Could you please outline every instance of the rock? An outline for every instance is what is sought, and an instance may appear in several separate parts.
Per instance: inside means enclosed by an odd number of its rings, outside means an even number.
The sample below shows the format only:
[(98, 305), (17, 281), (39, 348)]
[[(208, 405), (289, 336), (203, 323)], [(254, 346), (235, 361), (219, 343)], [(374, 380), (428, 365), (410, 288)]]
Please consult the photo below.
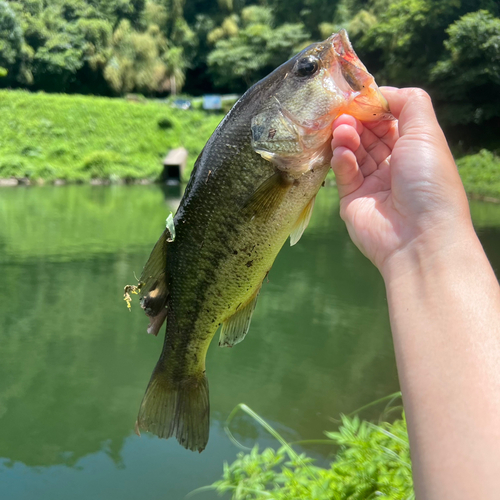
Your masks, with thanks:
[(17, 186), (19, 183), (17, 179), (15, 178), (10, 178), (6, 179), (0, 179), (0, 187), (10, 187)]

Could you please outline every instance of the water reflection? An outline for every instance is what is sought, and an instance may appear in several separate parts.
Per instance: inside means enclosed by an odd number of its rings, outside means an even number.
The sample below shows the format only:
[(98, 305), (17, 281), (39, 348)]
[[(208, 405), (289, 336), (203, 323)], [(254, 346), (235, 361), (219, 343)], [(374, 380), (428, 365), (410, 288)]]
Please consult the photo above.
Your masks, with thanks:
[(174, 214), (177, 209), (180, 203), (183, 193), (185, 186), (178, 183), (172, 184), (164, 183), (159, 186), (163, 193), (165, 198), (165, 203), (170, 207), (172, 207)]
[[(233, 349), (219, 349), (215, 342), (209, 350), (207, 362), (212, 408), (211, 436), (207, 449), (200, 455), (185, 451), (174, 440), (164, 441), (145, 435), (141, 439), (133, 434), (133, 425), (140, 400), (161, 348), (162, 339), (145, 335), (146, 320), (136, 302), (129, 314), (122, 299), (123, 285), (133, 282), (180, 196), (172, 187), (142, 186), (71, 186), (63, 188), (9, 189), (0, 191), (0, 271), (3, 277), (0, 298), (0, 497), (9, 499), (104, 498), (180, 498), (194, 488), (219, 478), (224, 460), (232, 460), (238, 451), (225, 435), (221, 425), (235, 405), (243, 401), (278, 428), (289, 439), (318, 438), (333, 425), (329, 417), (350, 411), (398, 389), (383, 283), (378, 273), (351, 243), (338, 213), (338, 200), (335, 189), (321, 190), (311, 224), (298, 246), (284, 246), (261, 293), (251, 330), (244, 342)], [(500, 216), (477, 204), (480, 235), (498, 268), (498, 230), (494, 223)], [(233, 425), (236, 436), (251, 447), (255, 442), (272, 445), (272, 440), (246, 418), (238, 418)]]

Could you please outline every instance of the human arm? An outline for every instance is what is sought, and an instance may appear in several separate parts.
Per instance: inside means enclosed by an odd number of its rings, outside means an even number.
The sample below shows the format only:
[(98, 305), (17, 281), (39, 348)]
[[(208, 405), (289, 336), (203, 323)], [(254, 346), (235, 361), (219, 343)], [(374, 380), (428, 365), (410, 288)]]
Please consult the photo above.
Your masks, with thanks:
[(500, 288), (472, 226), (466, 196), (454, 162), (427, 95), (416, 89), (382, 89), (398, 122), (383, 122), (373, 125), (362, 125), (351, 117), (343, 116), (335, 121), (333, 142), (334, 154), (332, 162), (341, 198), (340, 209), (352, 239), (361, 250), (379, 269), (385, 281), (398, 370), (407, 418), (417, 500), (499, 499), (500, 492)]

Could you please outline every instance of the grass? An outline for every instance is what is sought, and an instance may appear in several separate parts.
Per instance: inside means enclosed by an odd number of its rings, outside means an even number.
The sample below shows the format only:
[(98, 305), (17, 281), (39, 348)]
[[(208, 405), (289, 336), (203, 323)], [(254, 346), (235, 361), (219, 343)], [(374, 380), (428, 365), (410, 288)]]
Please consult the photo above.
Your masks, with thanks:
[(232, 500), (281, 500), (298, 499), (321, 500), (367, 500), (379, 498), (390, 500), (414, 500), (413, 486), (408, 437), (404, 415), (390, 423), (384, 422), (377, 425), (354, 417), (343, 416), (338, 432), (326, 432), (327, 439), (322, 441), (336, 450), (329, 467), (319, 467), (313, 464), (313, 460), (305, 454), (299, 454), (272, 427), (245, 405), (240, 404), (228, 419), (226, 430), (234, 442), (233, 438), (227, 427), (238, 408), (246, 413), (273, 435), (282, 446), (277, 450), (268, 448), (260, 452), (257, 446), (247, 452), (241, 452), (232, 464), (224, 464), (222, 479), (209, 486), (196, 490), (190, 495), (211, 489), (223, 493), (230, 492)]
[[(94, 180), (116, 181), (157, 180), (162, 172), (161, 160), (169, 149), (184, 146), (189, 152), (188, 166), (185, 175), (187, 181), (197, 157), (224, 114), (206, 113), (199, 109), (187, 111), (175, 109), (164, 103), (142, 99), (131, 101), (88, 96), (33, 93), (18, 91), (0, 90), (0, 179), (11, 178), (27, 178), (33, 181), (49, 181), (86, 182)], [(456, 161), (467, 192), (473, 197), (485, 199), (500, 199), (500, 158), (489, 151), (483, 150), (477, 154), (465, 156)]]
[(164, 103), (149, 101), (130, 102), (125, 100), (86, 96), (49, 94), (2, 90), (0, 94), (0, 178), (26, 177), (32, 180), (82, 182), (98, 179), (111, 181), (143, 179), (156, 180), (162, 171), (161, 160), (169, 149), (182, 146), (189, 151), (188, 166), (186, 176), (189, 176), (195, 160), (223, 115), (207, 113), (200, 110), (187, 111), (174, 109)]

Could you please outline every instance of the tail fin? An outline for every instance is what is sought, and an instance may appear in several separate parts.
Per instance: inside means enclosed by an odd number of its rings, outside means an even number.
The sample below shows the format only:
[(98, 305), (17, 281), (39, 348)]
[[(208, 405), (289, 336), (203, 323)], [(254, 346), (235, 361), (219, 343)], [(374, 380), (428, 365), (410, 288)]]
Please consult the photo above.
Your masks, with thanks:
[(172, 382), (158, 364), (154, 371), (142, 401), (135, 427), (136, 433), (140, 436), (139, 429), (152, 432), (161, 438), (168, 438), (175, 436), (179, 443), (187, 449), (200, 452), (204, 450), (208, 441), (209, 433), (209, 400), (208, 381), (204, 373), (187, 378), (177, 382)]

